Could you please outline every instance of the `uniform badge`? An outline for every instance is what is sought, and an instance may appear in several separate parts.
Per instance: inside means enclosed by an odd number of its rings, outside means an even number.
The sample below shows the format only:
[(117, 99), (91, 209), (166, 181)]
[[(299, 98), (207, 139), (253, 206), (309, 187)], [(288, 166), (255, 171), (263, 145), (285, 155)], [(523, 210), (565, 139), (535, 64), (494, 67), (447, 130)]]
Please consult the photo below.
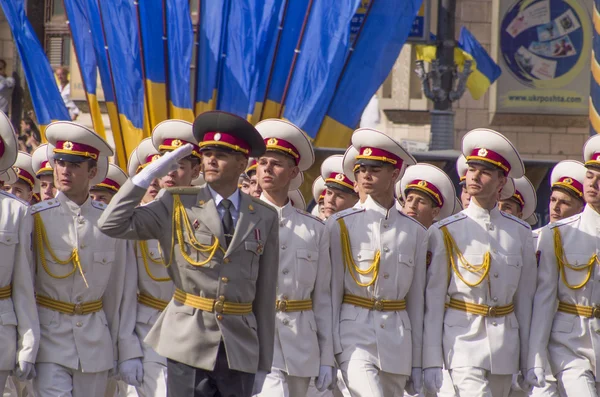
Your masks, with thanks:
[(196, 231), (199, 227), (199, 222), (197, 219), (193, 222), (193, 226)]
[(278, 144), (278, 140), (275, 138), (271, 138), (267, 141), (267, 145), (271, 146), (276, 145)]
[(337, 174), (335, 177), (335, 179), (339, 181), (343, 181), (344, 179), (344, 175), (342, 174)]
[(259, 242), (259, 243), (257, 246), (256, 251), (260, 256), (263, 252), (263, 248), (264, 250), (263, 244)]
[(424, 180), (420, 180), (422, 181), (419, 181), (417, 185), (420, 187), (427, 187), (427, 182)]
[(480, 157), (484, 157), (484, 158), (486, 157), (488, 153), (487, 149), (483, 148), (480, 148), (478, 152), (478, 156)]
[(248, 207), (250, 211), (254, 211), (254, 208), (252, 204), (251, 203)]
[(182, 145), (182, 141), (179, 139), (174, 139), (172, 142), (172, 146), (175, 147), (180, 147)]
[(206, 203), (205, 202), (204, 200), (200, 200), (198, 203), (199, 206), (202, 206)]
[(426, 258), (426, 265), (427, 269), (431, 264), (432, 260), (432, 253), (431, 251), (427, 251)]
[(255, 229), (255, 239), (259, 241), (261, 240), (261, 236), (260, 229), (256, 228), (258, 229)]
[(537, 265), (539, 268), (541, 253), (541, 251), (538, 250), (536, 253), (536, 259)]
[(220, 141), (221, 139), (221, 135), (220, 133), (216, 133), (213, 138), (216, 141)]
[(367, 148), (363, 151), (363, 155), (368, 156), (370, 156), (372, 154), (372, 150), (371, 148)]

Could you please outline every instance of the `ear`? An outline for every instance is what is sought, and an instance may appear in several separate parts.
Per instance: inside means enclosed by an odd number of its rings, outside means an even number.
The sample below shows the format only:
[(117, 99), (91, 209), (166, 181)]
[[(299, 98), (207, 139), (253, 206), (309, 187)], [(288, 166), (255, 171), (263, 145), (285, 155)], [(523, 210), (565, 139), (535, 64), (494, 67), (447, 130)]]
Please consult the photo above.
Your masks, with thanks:
[(90, 168), (88, 173), (88, 177), (90, 181), (91, 180), (95, 178), (98, 172), (98, 168), (99, 167), (95, 166), (91, 168)]
[(296, 177), (300, 172), (300, 171), (298, 166), (294, 166), (291, 172), (291, 175), (292, 179)]
[(394, 184), (396, 183), (398, 178), (399, 178), (401, 170), (396, 168), (394, 168), (392, 173), (392, 177), (393, 183)]
[(502, 173), (500, 173), (499, 180), (499, 184), (498, 193), (500, 193), (507, 183), (508, 177), (506, 176)]
[(434, 218), (438, 217), (439, 213), (440, 213), (441, 209), (440, 207), (434, 207), (432, 210), (432, 214), (433, 218)]
[(198, 178), (200, 173), (201, 168), (201, 164), (199, 163), (195, 163), (192, 167), (192, 180), (194, 180)]

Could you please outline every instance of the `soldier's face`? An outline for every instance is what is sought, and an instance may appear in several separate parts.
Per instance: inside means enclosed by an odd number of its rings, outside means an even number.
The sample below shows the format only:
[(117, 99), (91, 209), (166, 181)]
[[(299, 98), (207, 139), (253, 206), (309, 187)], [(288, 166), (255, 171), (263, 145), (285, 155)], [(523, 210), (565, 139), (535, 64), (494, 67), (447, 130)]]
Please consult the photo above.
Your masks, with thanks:
[(550, 199), (549, 208), (550, 222), (555, 222), (580, 213), (583, 209), (584, 205), (583, 201), (572, 196), (558, 189), (553, 189)]
[(258, 177), (256, 171), (250, 178), (250, 189), (249, 193), (252, 197), (259, 198), (261, 198), (260, 197), (262, 193), (262, 189), (259, 183), (258, 182)]
[(212, 185), (216, 184), (221, 185), (237, 184), (240, 175), (245, 169), (248, 160), (243, 155), (226, 151), (218, 150), (207, 150), (202, 152), (202, 166), (206, 182)]
[(290, 183), (299, 173), (299, 169), (290, 157), (286, 155), (276, 152), (270, 151), (258, 159), (257, 174), (260, 187), (266, 191), (279, 190), (283, 189), (287, 191)]
[(334, 214), (340, 211), (353, 207), (356, 203), (358, 199), (357, 195), (351, 194), (337, 189), (333, 189), (327, 188), (326, 191), (322, 207), (324, 214), (325, 218), (328, 218)]
[(472, 197), (487, 199), (497, 198), (500, 192), (506, 183), (507, 178), (499, 171), (495, 169), (491, 169), (478, 164), (469, 164), (466, 176), (466, 183), (467, 193)]
[(8, 185), (4, 187), (5, 191), (12, 194), (17, 197), (27, 202), (31, 200), (33, 193), (29, 185), (20, 179), (12, 185)]
[(90, 192), (90, 196), (92, 200), (102, 202), (108, 205), (112, 199), (112, 197), (115, 195), (105, 190), (91, 190)]
[(466, 185), (463, 185), (461, 189), (461, 193), (460, 197), (461, 203), (464, 209), (468, 208), (468, 207), (470, 203), (471, 197), (468, 193), (467, 190)]
[(399, 170), (389, 165), (382, 166), (360, 165), (358, 171), (355, 175), (357, 180), (359, 193), (363, 193), (365, 195), (378, 195), (387, 192), (393, 192), (393, 186), (400, 172)]
[(433, 220), (439, 215), (440, 209), (439, 207), (435, 206), (432, 199), (422, 192), (411, 190), (406, 197), (402, 211), (407, 215), (417, 220), (426, 227), (433, 225)]
[(39, 177), (40, 183), (40, 196), (42, 201), (51, 199), (56, 196), (56, 188), (54, 184), (53, 176), (49, 175), (43, 175)]
[(250, 180), (246, 178), (240, 178), (240, 182), (239, 185), (240, 189), (243, 193), (250, 194)]
[(191, 186), (191, 182), (199, 176), (200, 168), (200, 163), (186, 158), (179, 161), (177, 169), (168, 173), (168, 174), (160, 179), (160, 186), (164, 188), (182, 186)]
[(56, 160), (54, 169), (55, 181), (55, 185), (57, 189), (65, 194), (69, 197), (87, 195), (89, 192), (89, 183), (97, 175), (97, 166), (93, 166), (87, 161), (75, 163), (61, 160)]
[(586, 174), (584, 184), (584, 198), (586, 203), (592, 206), (597, 209), (600, 209), (600, 171), (596, 171), (595, 169), (588, 168)]
[(512, 199), (507, 199), (509, 200), (503, 200), (498, 203), (499, 210), (512, 215), (520, 219), (522, 219), (523, 215), (522, 209), (520, 205)]

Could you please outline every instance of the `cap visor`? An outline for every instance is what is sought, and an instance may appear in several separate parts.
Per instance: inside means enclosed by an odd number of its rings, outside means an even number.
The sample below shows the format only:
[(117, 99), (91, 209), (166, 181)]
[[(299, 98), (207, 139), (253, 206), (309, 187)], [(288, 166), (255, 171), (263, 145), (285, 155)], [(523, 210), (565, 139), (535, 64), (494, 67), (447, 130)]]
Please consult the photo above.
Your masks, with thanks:
[(470, 160), (466, 163), (469, 164), (474, 164), (483, 166), (488, 169), (491, 170), (499, 170), (504, 171), (504, 170), (488, 162), (480, 160)]
[(325, 186), (330, 189), (333, 189), (338, 190), (345, 193), (358, 194), (352, 189), (350, 189), (344, 186), (342, 186), (336, 183), (330, 182), (332, 183), (326, 183)]
[(91, 159), (92, 158), (87, 157), (69, 154), (61, 153), (54, 153), (53, 158), (54, 161), (65, 161), (73, 163), (79, 163), (84, 162)]

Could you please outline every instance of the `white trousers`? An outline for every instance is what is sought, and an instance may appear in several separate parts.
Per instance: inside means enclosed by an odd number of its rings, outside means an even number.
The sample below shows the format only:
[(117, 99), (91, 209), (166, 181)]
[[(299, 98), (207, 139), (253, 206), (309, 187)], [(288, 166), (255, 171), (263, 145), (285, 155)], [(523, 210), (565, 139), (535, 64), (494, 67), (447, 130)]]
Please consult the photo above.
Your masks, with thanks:
[(558, 390), (558, 385), (556, 379), (546, 376), (546, 385), (542, 388), (534, 387), (530, 396), (535, 397), (561, 397)]
[(349, 392), (344, 382), (342, 372), (338, 369), (336, 372), (336, 379), (333, 391), (328, 390), (321, 392), (318, 391), (315, 385), (314, 380), (311, 380), (307, 394), (307, 397), (351, 397)]
[(345, 383), (352, 397), (378, 397), (399, 396), (403, 395), (408, 376), (389, 373), (382, 371), (373, 364), (365, 360), (351, 359), (341, 364), (341, 369)]
[(167, 367), (161, 364), (154, 362), (144, 362), (143, 365), (144, 370), (143, 383), (141, 387), (128, 386), (127, 397), (166, 397), (167, 389)]
[(38, 363), (36, 366), (37, 377), (33, 379), (33, 386), (35, 397), (104, 397), (106, 391), (108, 376), (108, 371), (93, 373), (85, 373), (80, 370), (75, 370), (53, 363)]
[[(9, 376), (6, 381), (6, 386), (4, 390), (4, 397), (33, 397), (32, 382), (31, 380), (27, 381), (20, 381), (14, 376)], [(2, 396), (1, 390), (0, 392), (0, 396)]]
[(462, 367), (449, 370), (456, 393), (458, 397), (508, 397), (511, 389), (512, 379), (512, 375), (495, 375), (484, 369), (475, 367)]
[(255, 395), (258, 397), (306, 397), (311, 377), (302, 377), (290, 376), (285, 372), (278, 369), (272, 368), (270, 373), (266, 375), (263, 383), (262, 390), (259, 394)]
[(10, 373), (10, 371), (0, 371), (0, 397), (4, 395), (5, 385), (7, 384), (7, 380)]
[(561, 397), (598, 397), (600, 394), (600, 383), (596, 381), (595, 377), (590, 370), (586, 370), (582, 368), (569, 368), (557, 374), (557, 378), (559, 390)]

